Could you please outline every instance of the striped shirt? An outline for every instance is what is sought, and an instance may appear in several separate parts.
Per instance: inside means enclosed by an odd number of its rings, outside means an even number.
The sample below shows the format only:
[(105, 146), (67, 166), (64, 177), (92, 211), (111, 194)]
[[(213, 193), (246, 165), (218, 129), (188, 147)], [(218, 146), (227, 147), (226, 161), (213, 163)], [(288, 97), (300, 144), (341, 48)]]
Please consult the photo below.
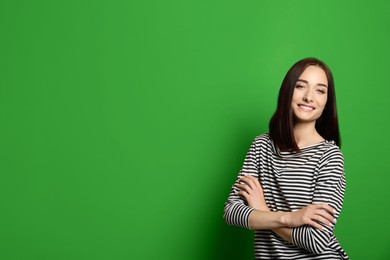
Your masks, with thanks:
[[(276, 149), (268, 134), (264, 134), (255, 138), (245, 158), (244, 163), (239, 173), (236, 183), (240, 182), (238, 178), (247, 175), (251, 175), (258, 178), (263, 188), (266, 203), (271, 211), (286, 212), (299, 210), (310, 204), (321, 203), (326, 203), (336, 210), (336, 220), (341, 212), (346, 184), (344, 173), (343, 156), (338, 146), (332, 141), (326, 141), (300, 149), (302, 153), (290, 152), (281, 152)], [(335, 259), (350, 259), (341, 247), (334, 234), (334, 227), (324, 225), (324, 230), (319, 230), (307, 225), (303, 225), (292, 229), (292, 242), (287, 242), (271, 230), (255, 230), (254, 244), (255, 254), (255, 259), (324, 259), (328, 260)], [(248, 206), (245, 200), (237, 195), (239, 189), (233, 186), (224, 208), (224, 218), (227, 224), (242, 227), (249, 229), (249, 215), (254, 209)]]

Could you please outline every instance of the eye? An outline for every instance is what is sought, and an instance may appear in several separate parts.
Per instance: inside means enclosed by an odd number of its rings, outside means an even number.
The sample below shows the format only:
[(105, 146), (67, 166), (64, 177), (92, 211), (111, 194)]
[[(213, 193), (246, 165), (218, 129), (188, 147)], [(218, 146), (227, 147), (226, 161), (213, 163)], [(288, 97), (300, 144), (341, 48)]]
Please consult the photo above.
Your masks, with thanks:
[(297, 88), (304, 88), (304, 86), (299, 84), (298, 84), (294, 87)]
[(321, 89), (317, 89), (317, 92), (321, 94), (325, 94), (327, 92), (325, 90)]

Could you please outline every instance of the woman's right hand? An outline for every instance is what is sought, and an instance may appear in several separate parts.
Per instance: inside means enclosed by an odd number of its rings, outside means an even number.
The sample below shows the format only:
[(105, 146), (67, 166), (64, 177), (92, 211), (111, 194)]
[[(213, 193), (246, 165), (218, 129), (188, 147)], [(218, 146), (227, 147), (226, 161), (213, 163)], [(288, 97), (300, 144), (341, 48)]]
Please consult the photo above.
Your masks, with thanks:
[(248, 175), (240, 178), (240, 181), (243, 183), (234, 185), (241, 190), (238, 193), (239, 197), (240, 196), (247, 201), (248, 205), (249, 206), (255, 209), (265, 211), (269, 211), (269, 210), (264, 197), (264, 192), (262, 187), (258, 179), (252, 176)]
[(318, 223), (319, 222), (325, 225), (330, 226), (334, 224), (336, 220), (333, 216), (334, 212), (335, 213), (334, 209), (324, 202), (319, 204), (312, 204), (305, 207), (299, 210), (292, 212), (286, 212), (285, 223), (286, 221), (287, 226), (292, 227), (298, 227), (304, 225), (309, 225), (315, 228), (319, 229), (323, 229), (323, 226)]

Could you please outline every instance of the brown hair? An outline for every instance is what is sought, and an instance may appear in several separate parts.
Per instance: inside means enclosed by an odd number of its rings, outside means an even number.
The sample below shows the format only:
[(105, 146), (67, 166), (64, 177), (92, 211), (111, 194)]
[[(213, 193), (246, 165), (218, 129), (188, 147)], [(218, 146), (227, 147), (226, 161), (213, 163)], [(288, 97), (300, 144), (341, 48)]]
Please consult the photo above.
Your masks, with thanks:
[(318, 133), (327, 140), (333, 140), (340, 148), (341, 144), (338, 123), (338, 119), (336, 105), (336, 100), (333, 77), (331, 71), (325, 63), (315, 58), (305, 58), (294, 64), (289, 70), (283, 80), (279, 93), (277, 108), (269, 123), (269, 133), (271, 138), (278, 149), (282, 151), (293, 151), (300, 152), (293, 134), (294, 118), (291, 104), (293, 94), (297, 80), (308, 66), (317, 66), (323, 69), (327, 77), (328, 83), (328, 91), (327, 102), (320, 118), (316, 122), (315, 126)]

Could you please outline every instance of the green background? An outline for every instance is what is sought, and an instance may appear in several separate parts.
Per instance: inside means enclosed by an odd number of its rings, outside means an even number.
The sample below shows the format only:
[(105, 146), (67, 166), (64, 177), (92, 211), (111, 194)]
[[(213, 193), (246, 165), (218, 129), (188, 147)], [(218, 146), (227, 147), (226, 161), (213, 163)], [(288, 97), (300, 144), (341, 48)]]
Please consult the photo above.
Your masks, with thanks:
[(268, 131), (268, 122), (275, 109), (278, 91), (284, 75), (293, 63), (302, 58), (313, 56), (325, 61), (334, 72), (347, 180), (347, 188), (343, 211), (336, 228), (338, 239), (352, 259), (390, 259), (388, 213), (389, 197), (388, 146), (390, 27), (389, 4), (383, 1), (242, 1), (173, 0), (169, 1), (1, 1), (0, 8), (0, 202), (0, 259), (253, 259), (253, 235), (251, 231), (225, 225), (222, 217), (224, 204), (251, 142), (255, 136)]

